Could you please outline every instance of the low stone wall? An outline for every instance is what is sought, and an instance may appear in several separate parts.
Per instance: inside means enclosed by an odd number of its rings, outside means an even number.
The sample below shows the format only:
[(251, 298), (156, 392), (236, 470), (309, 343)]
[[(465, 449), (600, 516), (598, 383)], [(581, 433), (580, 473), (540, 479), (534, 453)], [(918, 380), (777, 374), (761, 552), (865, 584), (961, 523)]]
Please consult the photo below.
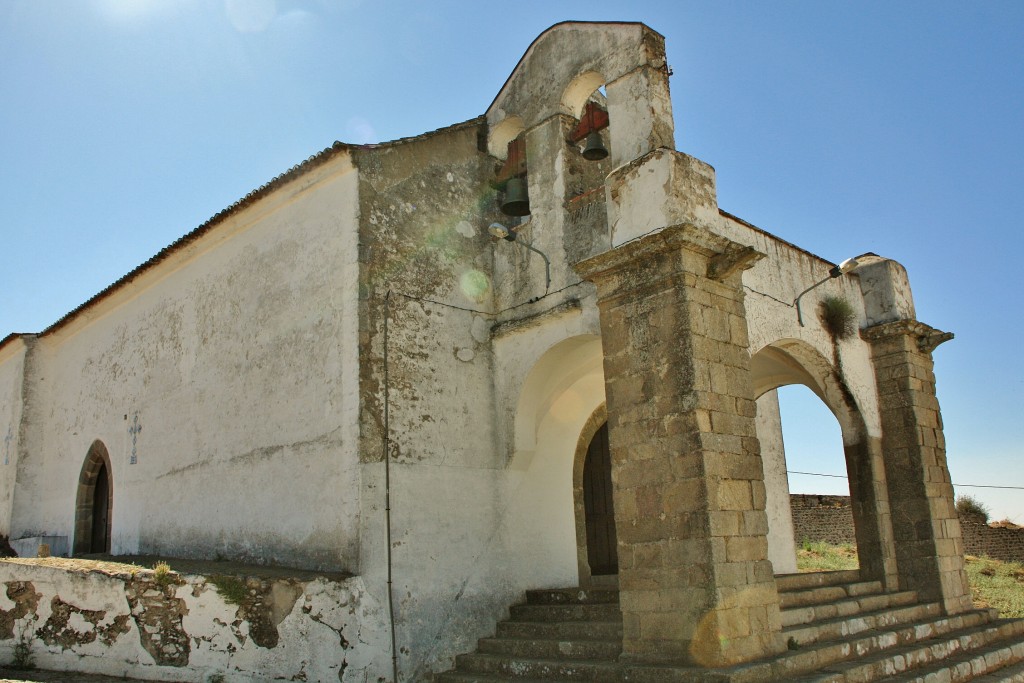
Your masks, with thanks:
[(386, 643), (386, 624), (358, 578), (217, 576), (164, 573), (117, 564), (50, 558), (0, 560), (0, 661), (13, 662), (27, 658), (40, 668), (168, 681), (243, 682), (281, 680), (326, 681), (363, 681), (371, 671), (381, 671), (390, 654), (369, 647), (366, 643)]
[(960, 520), (964, 542), (965, 554), (980, 556), (984, 555), (994, 559), (1018, 562), (1024, 562), (1024, 528), (1019, 529), (992, 527), (975, 519), (967, 518), (961, 515)]
[(855, 543), (854, 528), (849, 496), (838, 496), (791, 494), (791, 506), (794, 528), (794, 538), (798, 547), (805, 541), (821, 541), (836, 545), (850, 543)]
[[(823, 541), (834, 544), (855, 543), (852, 513), (849, 496), (836, 496), (792, 494), (791, 499), (795, 537), (798, 546), (804, 541)], [(1024, 562), (1024, 528), (1018, 529), (991, 527), (971, 517), (960, 516), (965, 554), (983, 556), (1006, 561)]]

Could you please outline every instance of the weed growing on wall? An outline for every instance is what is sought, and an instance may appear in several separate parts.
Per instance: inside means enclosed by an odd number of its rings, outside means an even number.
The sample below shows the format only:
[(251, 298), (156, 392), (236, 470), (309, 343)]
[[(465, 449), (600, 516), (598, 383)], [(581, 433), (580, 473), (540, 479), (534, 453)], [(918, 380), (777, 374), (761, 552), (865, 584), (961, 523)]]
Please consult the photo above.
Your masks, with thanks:
[(248, 594), (245, 582), (241, 578), (222, 575), (214, 575), (209, 577), (209, 582), (213, 584), (218, 593), (224, 600), (227, 604), (241, 605)]
[(154, 567), (154, 579), (159, 586), (165, 587), (174, 581), (174, 577), (169, 566), (166, 562), (159, 562)]
[(851, 303), (843, 297), (835, 296), (826, 296), (820, 302), (820, 317), (826, 329), (834, 339), (839, 340), (853, 336), (857, 331), (857, 315)]
[(19, 636), (18, 641), (15, 645), (13, 652), (12, 668), (19, 670), (30, 670), (35, 668), (34, 661), (32, 654), (30, 645), (25, 633), (28, 627), (23, 627)]

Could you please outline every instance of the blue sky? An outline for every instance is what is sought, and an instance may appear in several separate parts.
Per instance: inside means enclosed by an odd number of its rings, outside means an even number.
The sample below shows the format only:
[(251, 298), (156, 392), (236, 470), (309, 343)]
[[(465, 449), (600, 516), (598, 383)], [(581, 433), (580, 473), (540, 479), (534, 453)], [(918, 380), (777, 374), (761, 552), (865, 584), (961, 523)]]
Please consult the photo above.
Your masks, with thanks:
[[(1024, 2), (638, 2), (390, 2), (386, 0), (2, 0), (0, 18), (0, 335), (41, 330), (170, 243), (250, 191), (335, 141), (372, 142), (414, 135), (482, 114), (532, 39), (553, 23), (567, 19), (643, 21), (667, 37), (679, 149), (715, 165), (722, 208), (835, 262), (869, 250), (896, 259), (909, 268), (920, 320), (957, 335), (934, 353), (953, 482), (1024, 487), (1024, 423), (1020, 263), (1024, 140)], [(791, 390), (782, 395), (790, 469), (843, 474), (838, 428), (828, 413)], [(1024, 490), (960, 489), (992, 507), (993, 515), (1024, 521)], [(827, 492), (834, 480), (793, 481), (795, 490)]]

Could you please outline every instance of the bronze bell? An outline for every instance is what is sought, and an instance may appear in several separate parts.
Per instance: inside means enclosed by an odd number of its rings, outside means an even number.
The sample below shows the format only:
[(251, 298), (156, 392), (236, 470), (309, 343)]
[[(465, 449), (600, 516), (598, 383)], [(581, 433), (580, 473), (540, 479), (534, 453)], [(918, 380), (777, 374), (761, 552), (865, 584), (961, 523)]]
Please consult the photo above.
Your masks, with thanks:
[(584, 148), (582, 152), (582, 156), (589, 161), (598, 161), (606, 158), (609, 153), (607, 149), (604, 145), (600, 134), (596, 131), (592, 131), (587, 135)]
[(522, 177), (516, 177), (508, 180), (506, 186), (504, 199), (501, 205), (501, 212), (510, 216), (524, 216), (530, 214), (529, 199), (528, 200), (526, 179)]

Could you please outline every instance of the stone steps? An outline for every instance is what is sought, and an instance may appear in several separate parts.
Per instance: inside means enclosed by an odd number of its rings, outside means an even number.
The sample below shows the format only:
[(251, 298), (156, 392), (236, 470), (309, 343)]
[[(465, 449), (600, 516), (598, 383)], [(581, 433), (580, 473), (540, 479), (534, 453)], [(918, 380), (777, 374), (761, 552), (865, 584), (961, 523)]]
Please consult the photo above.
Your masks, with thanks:
[(616, 660), (621, 652), (621, 640), (605, 640), (589, 638), (578, 638), (569, 640), (536, 638), (506, 638), (497, 637), (480, 639), (477, 652), (484, 654), (504, 655), (510, 657), (529, 657), (560, 660), (575, 659), (612, 661)]
[(615, 622), (588, 622), (584, 621), (566, 622), (544, 622), (506, 621), (498, 624), (495, 637), (500, 638), (533, 638), (558, 640), (591, 639), (616, 640), (621, 642), (622, 634), (621, 621)]
[(843, 597), (839, 599), (815, 604), (806, 604), (781, 610), (783, 628), (803, 624), (808, 624), (836, 618), (852, 616), (857, 614), (882, 610), (914, 604), (917, 600), (917, 595), (912, 590), (894, 593), (863, 594), (857, 597)]
[(457, 656), (455, 670), (439, 675), (435, 680), (450, 683), (476, 681), (514, 680), (518, 681), (543, 680), (618, 682), (622, 680), (622, 671), (616, 660), (621, 652), (622, 630), (617, 589), (577, 589), (528, 590), (525, 604), (510, 607), (510, 619), (498, 624), (494, 637), (480, 639), (476, 653)]
[(516, 605), (510, 608), (511, 618), (517, 621), (532, 622), (598, 621), (603, 622), (621, 621), (618, 602), (607, 604), (593, 604), (529, 605)]
[[(887, 662), (899, 656), (903, 650), (926, 650), (943, 637), (955, 639), (961, 631), (985, 627), (992, 617), (985, 609), (963, 614), (899, 626), (894, 629), (871, 630), (854, 636), (819, 643), (787, 653), (773, 659), (739, 666), (728, 670), (732, 683), (752, 683), (763, 680), (781, 680), (815, 673), (799, 681), (871, 681), (896, 672), (901, 668), (886, 670)], [(871, 674), (862, 678), (858, 675), (833, 677), (835, 671), (863, 671), (858, 668), (877, 661), (884, 663), (869, 670)]]
[[(509, 657), (475, 653), (467, 655), (459, 655), (456, 659), (456, 672), (464, 674), (483, 674), (501, 676), (511, 679), (533, 678), (545, 680), (572, 681), (588, 681), (596, 683), (618, 683), (622, 681), (622, 670), (616, 661), (573, 660), (551, 660), (522, 657)], [(445, 674), (438, 680), (449, 681)]]
[(628, 665), (618, 661), (621, 652), (622, 630), (617, 591), (610, 589), (568, 589), (528, 591), (525, 604), (512, 606), (509, 620), (499, 623), (494, 637), (481, 639), (475, 653), (457, 656), (455, 670), (436, 676), (437, 681), (460, 683), (511, 680), (522, 682), (546, 680), (645, 683), (761, 683), (784, 680), (793, 683), (865, 683), (879, 680), (921, 683), (956, 683), (969, 680), (1024, 683), (1024, 620), (995, 620), (994, 610), (976, 610), (945, 617), (937, 603), (919, 603), (914, 592), (883, 593), (880, 583), (860, 581), (858, 571), (778, 576), (784, 628), (782, 634), (792, 649), (774, 657), (729, 668)]
[(862, 681), (968, 681), (985, 674), (997, 674), (1001, 668), (1024, 661), (1024, 620), (999, 620), (894, 647), (873, 655), (831, 666), (810, 676), (797, 679), (801, 683), (854, 683)]
[(870, 630), (888, 628), (896, 625), (918, 622), (941, 616), (941, 606), (937, 603), (914, 603), (905, 605), (896, 606), (809, 623), (805, 623), (783, 628), (783, 639), (792, 646), (803, 647), (813, 643), (853, 636)]
[(837, 571), (802, 573), (778, 575), (775, 577), (777, 587), (780, 593), (796, 591), (825, 586), (830, 586), (860, 582), (860, 570), (842, 570)]
[(780, 608), (784, 610), (796, 607), (839, 601), (846, 599), (881, 593), (882, 589), (881, 582), (874, 581), (870, 582), (858, 582), (846, 584), (827, 586), (822, 586), (799, 590), (789, 591), (780, 591)]

